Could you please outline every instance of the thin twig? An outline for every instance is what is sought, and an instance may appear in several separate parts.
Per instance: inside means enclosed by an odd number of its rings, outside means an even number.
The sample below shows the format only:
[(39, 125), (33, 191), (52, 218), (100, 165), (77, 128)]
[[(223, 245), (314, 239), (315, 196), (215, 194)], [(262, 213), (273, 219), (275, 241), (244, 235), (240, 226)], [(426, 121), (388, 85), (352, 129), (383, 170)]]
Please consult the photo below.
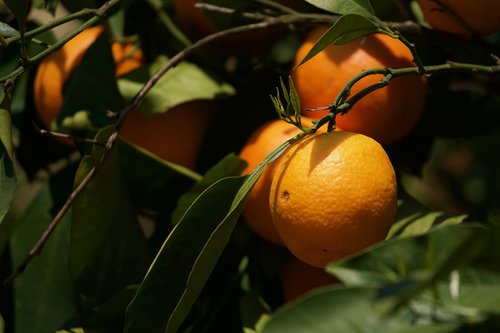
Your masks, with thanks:
[(66, 139), (78, 142), (89, 144), (103, 146), (104, 148), (104, 144), (93, 139), (86, 138), (82, 137), (78, 137), (70, 134), (51, 131), (36, 127), (36, 129), (40, 135), (63, 139)]

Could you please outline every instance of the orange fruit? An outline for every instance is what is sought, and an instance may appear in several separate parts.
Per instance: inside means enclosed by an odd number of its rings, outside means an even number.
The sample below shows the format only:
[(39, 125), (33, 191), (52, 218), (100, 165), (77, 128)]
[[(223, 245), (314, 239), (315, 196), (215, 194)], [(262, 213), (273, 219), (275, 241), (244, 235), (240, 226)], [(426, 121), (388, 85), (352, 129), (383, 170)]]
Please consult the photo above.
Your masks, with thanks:
[(395, 216), (397, 205), (397, 187), (394, 169), (385, 151), (380, 144), (365, 135), (343, 131), (335, 131), (328, 133), (321, 133), (305, 137), (291, 146), (276, 168), (270, 192), (270, 208), (275, 228), (288, 249), (300, 260), (317, 267), (325, 267), (328, 263), (354, 253), (385, 239)]
[[(34, 100), (36, 107), (37, 113), (41, 122), (46, 128), (50, 128), (52, 122), (57, 116), (61, 110), (64, 101), (63, 90), (64, 84), (83, 57), (86, 51), (95, 41), (104, 30), (102, 26), (96, 26), (85, 30), (66, 43), (63, 47), (46, 57), (40, 64), (37, 70), (34, 81)], [(112, 48), (113, 57), (116, 64), (116, 72), (117, 76), (133, 70), (141, 66), (143, 61), (142, 51), (138, 49), (131, 53), (134, 45), (128, 44), (113, 43)]]
[[(269, 195), (275, 168), (279, 160), (279, 158), (266, 167), (249, 194), (246, 205), (242, 213), (244, 219), (251, 229), (264, 239), (276, 244), (284, 245), (274, 227), (269, 207)], [(301, 130), (295, 126), (278, 119), (266, 122), (253, 132), (244, 145), (239, 156), (248, 163), (246, 167), (241, 174), (250, 174), (258, 164), (274, 149), (287, 140), (300, 133)], [(307, 126), (312, 126), (311, 120), (307, 119), (302, 119), (302, 123)], [(326, 126), (319, 128), (319, 131), (326, 131)]]
[(474, 1), (454, 0), (440, 0), (445, 7), (432, 0), (418, 0), (425, 19), (433, 29), (453, 34), (467, 38), (474, 34), (481, 36), (485, 36), (500, 31), (500, 1), (496, 0), (478, 0)]
[(204, 136), (209, 127), (215, 113), (217, 104), (207, 101), (199, 100), (181, 104), (161, 114), (149, 115), (144, 115), (137, 109), (132, 110), (125, 120), (120, 130), (120, 136), (128, 142), (132, 143), (149, 151), (161, 159), (184, 166), (190, 169), (195, 169), (198, 154), (203, 141)]
[[(293, 80), (301, 101), (303, 108), (315, 108), (329, 105), (348, 81), (363, 70), (385, 67), (395, 68), (414, 67), (411, 52), (400, 41), (383, 34), (372, 34), (343, 45), (331, 45), (292, 72)], [(336, 123), (344, 130), (364, 134), (373, 138), (385, 146), (397, 141), (410, 132), (416, 123), (424, 109), (426, 93), (426, 81), (423, 76), (411, 75), (393, 79), (388, 85), (369, 94), (356, 103), (350, 111), (344, 115), (336, 117)], [(311, 32), (298, 50), (295, 61), (296, 65), (301, 61), (320, 37), (327, 31), (328, 27), (318, 27)], [(351, 96), (379, 81), (383, 75), (370, 75), (357, 82), (351, 90)], [(303, 114), (311, 117), (320, 118), (329, 111), (317, 111), (313, 112), (304, 110)]]
[(291, 302), (310, 291), (314, 289), (334, 284), (341, 283), (338, 279), (324, 271), (323, 269), (312, 266), (301, 261), (294, 257), (292, 257), (283, 264), (280, 270), (280, 279), (282, 286), (284, 299), (285, 303)]

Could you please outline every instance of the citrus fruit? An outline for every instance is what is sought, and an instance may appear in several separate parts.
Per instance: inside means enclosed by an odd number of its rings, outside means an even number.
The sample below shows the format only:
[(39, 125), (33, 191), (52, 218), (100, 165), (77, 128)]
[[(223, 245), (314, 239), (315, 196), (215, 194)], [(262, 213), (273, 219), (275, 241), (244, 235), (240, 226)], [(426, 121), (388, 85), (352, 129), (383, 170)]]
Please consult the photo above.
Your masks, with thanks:
[[(61, 110), (64, 98), (63, 93), (64, 84), (83, 57), (86, 51), (95, 41), (104, 30), (102, 26), (96, 26), (85, 30), (70, 40), (60, 49), (47, 56), (39, 65), (34, 80), (34, 100), (38, 116), (41, 122), (46, 128), (50, 128), (52, 122), (57, 116)], [(127, 44), (113, 43), (112, 48), (113, 57), (116, 64), (116, 74), (120, 75), (133, 70), (141, 66), (143, 55), (140, 49), (135, 50), (133, 44)]]
[(276, 168), (270, 192), (270, 208), (275, 228), (288, 249), (300, 260), (317, 267), (325, 267), (328, 263), (354, 253), (385, 239), (395, 216), (397, 204), (397, 187), (394, 169), (385, 151), (380, 144), (365, 135), (342, 131), (311, 135), (296, 142), (288, 149)]
[(183, 103), (163, 113), (151, 115), (144, 115), (137, 109), (132, 110), (125, 119), (120, 130), (120, 137), (131, 143), (143, 148), (154, 154), (161, 159), (184, 166), (190, 169), (194, 169), (196, 165), (198, 154), (204, 138), (205, 134), (209, 127), (217, 109), (217, 103), (203, 100), (200, 100)]
[[(299, 95), (303, 108), (313, 108), (326, 106), (333, 102), (337, 95), (349, 80), (364, 70), (384, 67), (397, 68), (414, 67), (412, 54), (403, 43), (384, 34), (371, 34), (343, 45), (331, 45), (292, 72), (295, 87)], [(411, 131), (424, 109), (426, 96), (426, 81), (423, 76), (411, 75), (395, 78), (385, 87), (372, 92), (357, 102), (347, 114), (336, 116), (336, 123), (344, 130), (364, 134), (375, 139), (385, 146), (397, 141)], [(311, 32), (297, 51), (295, 65), (301, 61), (320, 37), (327, 31), (327, 27), (318, 27)], [(379, 81), (383, 75), (370, 75), (360, 80), (352, 87), (351, 96)], [(328, 111), (311, 111), (303, 110), (304, 114), (311, 117), (319, 118), (325, 115)]]
[[(279, 158), (266, 167), (249, 194), (246, 205), (242, 213), (244, 219), (251, 229), (255, 231), (262, 238), (273, 243), (282, 245), (283, 244), (273, 225), (271, 214), (269, 208), (269, 196), (271, 184), (274, 174), (275, 168), (278, 162)], [(242, 171), (242, 174), (248, 174), (274, 149), (287, 140), (300, 133), (301, 130), (295, 126), (279, 119), (266, 122), (253, 132), (244, 145), (239, 155), (247, 164), (246, 168)], [(301, 121), (306, 126), (312, 126), (311, 120), (306, 118)], [(319, 128), (319, 131), (326, 131), (326, 126)]]
[(280, 280), (282, 285), (284, 301), (287, 303), (292, 301), (314, 289), (326, 286), (339, 283), (338, 279), (324, 271), (323, 269), (309, 265), (294, 257), (292, 257), (283, 264), (280, 270)]
[(425, 19), (429, 24), (434, 29), (464, 37), (470, 37), (474, 34), (484, 36), (500, 31), (500, 2), (497, 0), (478, 0), (474, 1), (452, 0), (440, 0), (443, 5), (431, 0), (418, 0)]

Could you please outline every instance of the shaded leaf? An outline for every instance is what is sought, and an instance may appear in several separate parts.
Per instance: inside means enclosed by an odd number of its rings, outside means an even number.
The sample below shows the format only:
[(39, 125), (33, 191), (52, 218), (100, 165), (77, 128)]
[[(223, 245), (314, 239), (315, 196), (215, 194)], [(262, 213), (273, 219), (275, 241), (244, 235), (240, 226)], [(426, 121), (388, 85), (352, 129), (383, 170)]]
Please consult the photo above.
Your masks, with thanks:
[(280, 156), (290, 144), (290, 140), (281, 145), (267, 156), (265, 160), (249, 175), (245, 177), (224, 178), (214, 183), (203, 192), (191, 205), (166, 240), (150, 268), (134, 299), (127, 310), (125, 332), (160, 331), (175, 332), (185, 319), (192, 305), (198, 296), (211, 273), (230, 237), (235, 224), (244, 205), (247, 195), (263, 171), (265, 166)]
[[(85, 294), (102, 300), (130, 284), (139, 283), (149, 263), (147, 247), (144, 235), (137, 222), (137, 216), (132, 204), (120, 172), (118, 150), (113, 149), (106, 161), (73, 204), (70, 256), (70, 271), (79, 290)], [(79, 184), (92, 167), (100, 161), (103, 151), (100, 147), (94, 146), (91, 156), (85, 156), (82, 160), (75, 179), (75, 184)], [(105, 129), (98, 134), (98, 140), (102, 142), (106, 140), (110, 129)]]
[[(70, 216), (66, 215), (61, 221), (39, 255), (35, 257), (23, 273), (14, 282), (15, 316), (15, 326), (16, 332), (52, 332), (61, 327), (66, 321), (77, 313), (77, 303), (75, 291), (67, 266), (70, 234)], [(52, 206), (52, 200), (48, 186), (45, 184), (31, 203), (22, 217), (16, 221), (16, 225), (11, 237), (10, 244), (13, 267), (17, 266), (24, 258), (48, 226), (52, 219), (50, 211)]]
[(12, 125), (10, 109), (10, 94), (2, 89), (0, 91), (4, 95), (0, 104), (0, 224), (1, 224), (9, 208), (17, 186), (17, 181), (13, 165)]
[(23, 27), (25, 23), (28, 7), (29, 0), (5, 0), (4, 2), (9, 8), (17, 19), (19, 26)]
[[(179, 104), (194, 100), (222, 98), (234, 95), (235, 91), (231, 85), (222, 81), (196, 65), (188, 62), (182, 62), (162, 76), (152, 89), (149, 91), (139, 105), (141, 112), (145, 114), (159, 114)], [(159, 56), (154, 63), (122, 76), (118, 81), (118, 85), (121, 93), (126, 100), (130, 101), (158, 69), (159, 69), (169, 60), (165, 56)]]
[(331, 44), (345, 44), (370, 33), (380, 32), (383, 30), (376, 23), (366, 17), (355, 14), (348, 14), (343, 16), (326, 32), (325, 32), (309, 51), (296, 67), (297, 67), (306, 62)]
[(121, 109), (124, 103), (116, 85), (115, 72), (115, 66), (111, 51), (111, 46), (105, 34), (101, 34), (89, 48), (65, 85), (65, 98), (63, 107), (57, 118), (57, 123), (58, 127), (62, 126), (70, 130), (73, 129), (78, 130), (98, 128), (111, 124), (114, 121), (106, 115), (108, 110), (117, 111)]
[(190, 190), (184, 194), (182, 196), (179, 200), (177, 206), (172, 215), (172, 224), (175, 225), (179, 222), (183, 215), (200, 194), (215, 182), (226, 177), (239, 175), (245, 167), (246, 163), (233, 153), (231, 153), (224, 158), (212, 168), (206, 172), (202, 179), (198, 180)]

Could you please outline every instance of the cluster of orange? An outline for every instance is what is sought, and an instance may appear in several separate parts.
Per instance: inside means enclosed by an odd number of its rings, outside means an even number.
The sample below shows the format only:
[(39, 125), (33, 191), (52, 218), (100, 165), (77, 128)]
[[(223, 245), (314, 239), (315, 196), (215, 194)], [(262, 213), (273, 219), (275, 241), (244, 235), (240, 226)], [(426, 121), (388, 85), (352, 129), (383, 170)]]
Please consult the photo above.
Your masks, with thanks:
[[(335, 120), (340, 129), (327, 134), (323, 127), (315, 134), (293, 144), (284, 155), (267, 167), (250, 194), (242, 217), (256, 233), (268, 241), (285, 246), (300, 260), (287, 263), (282, 269), (283, 285), (286, 299), (291, 300), (311, 288), (331, 283), (335, 280), (322, 270), (327, 264), (356, 252), (384, 239), (394, 219), (397, 201), (395, 172), (383, 147), (390, 145), (400, 140), (412, 130), (424, 110), (426, 91), (426, 79), (418, 75), (396, 78), (387, 86), (371, 93), (354, 105), (348, 113), (337, 116)], [(398, 40), (382, 34), (372, 34), (343, 45), (331, 45), (291, 73), (303, 107), (303, 122), (310, 127), (312, 119), (323, 117), (327, 111), (309, 111), (305, 109), (327, 106), (350, 79), (363, 70), (382, 67), (399, 68), (415, 66), (411, 52)], [(212, 105), (204, 100), (180, 105), (162, 114), (147, 116), (134, 109), (125, 120), (119, 135), (124, 139), (154, 153), (157, 157), (194, 169), (199, 149), (214, 112)], [(42, 62), (37, 71), (34, 87), (34, 97), (41, 123), (49, 129), (63, 106), (63, 85), (82, 57), (86, 50), (104, 31), (102, 27), (94, 27), (84, 31)], [(472, 33), (483, 36), (500, 29), (500, 2), (495, 0), (473, 1), (443, 1), (447, 6), (446, 11), (431, 0), (419, 0), (427, 22), (437, 29), (463, 36)], [(299, 129), (280, 120), (265, 123), (254, 132), (239, 154), (248, 164), (243, 174), (250, 173), (265, 156), (280, 144), (299, 133)], [(197, 1), (173, 0), (173, 8), (177, 17), (187, 30), (199, 36), (219, 31), (201, 10), (193, 7)], [(131, 45), (114, 42), (112, 48), (117, 77), (143, 65), (142, 51), (133, 49)], [(296, 53), (296, 66), (328, 28), (319, 27), (312, 30)], [(381, 75), (370, 75), (357, 82), (351, 89), (351, 96), (380, 80)], [(467, 29), (448, 13), (449, 9), (464, 19)], [(262, 33), (255, 33), (254, 40), (262, 41)], [(183, 145), (182, 150), (177, 146), (180, 141)]]

